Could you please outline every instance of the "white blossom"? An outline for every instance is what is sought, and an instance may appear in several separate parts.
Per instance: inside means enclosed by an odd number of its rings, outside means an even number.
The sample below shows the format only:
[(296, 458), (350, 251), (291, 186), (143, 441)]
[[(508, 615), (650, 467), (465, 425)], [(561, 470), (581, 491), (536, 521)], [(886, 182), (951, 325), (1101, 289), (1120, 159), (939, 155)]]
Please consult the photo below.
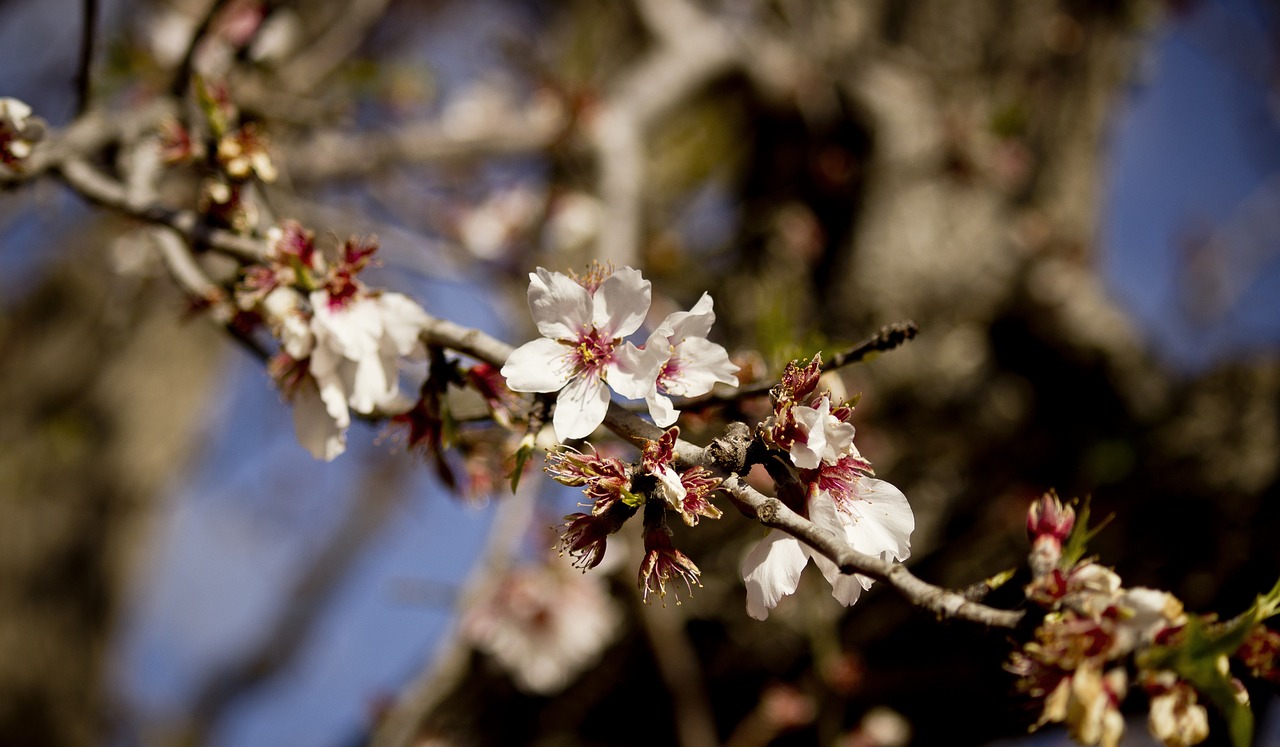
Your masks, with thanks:
[(648, 338), (640, 354), (651, 361), (648, 365), (656, 370), (656, 377), (645, 397), (649, 411), (656, 425), (665, 428), (675, 422), (680, 413), (674, 409), (670, 396), (691, 397), (709, 393), (717, 382), (736, 386), (738, 381), (735, 375), (738, 367), (731, 362), (725, 348), (706, 339), (715, 319), (712, 296), (705, 293), (691, 310), (671, 313)]
[(533, 319), (543, 337), (520, 346), (509, 357), (501, 371), (511, 390), (526, 392), (559, 392), (553, 423), (558, 440), (586, 437), (603, 422), (610, 400), (609, 387), (628, 398), (642, 398), (649, 389), (656, 374), (647, 358), (636, 353), (632, 344), (622, 340), (641, 326), (650, 305), (651, 287), (638, 270), (624, 266), (589, 289), (566, 275), (541, 268), (531, 274), (528, 300)]
[(853, 445), (855, 430), (853, 426), (838, 419), (830, 413), (830, 399), (823, 395), (817, 409), (798, 405), (791, 408), (796, 422), (806, 437), (804, 441), (796, 439), (789, 450), (793, 464), (803, 469), (816, 469), (823, 463), (834, 464), (844, 457), (857, 452)]
[(619, 611), (597, 576), (568, 572), (561, 566), (522, 568), (507, 573), (485, 591), (463, 618), (463, 630), (476, 646), (494, 659), (521, 689), (538, 694), (548, 695), (558, 692), (598, 659), (602, 651), (616, 638), (621, 620)]
[(327, 291), (314, 291), (310, 296), (310, 323), (300, 324), (301, 310), (289, 307), (292, 289), (276, 289), (264, 299), (263, 306), (286, 354), (296, 360), (307, 360), (307, 375), (292, 394), (295, 429), (300, 442), (317, 458), (330, 461), (345, 451), (345, 432), (351, 421), (350, 410), (363, 414), (401, 411), (410, 404), (400, 391), (398, 359), (423, 357), (424, 353), (419, 337), (428, 319), (424, 311), (413, 301), (398, 293), (359, 294), (334, 304)]
[[(809, 518), (816, 525), (832, 532), (859, 552), (889, 560), (906, 560), (910, 554), (910, 535), (914, 528), (914, 515), (904, 495), (890, 483), (866, 476), (860, 476), (849, 499), (837, 501), (827, 490), (812, 490), (808, 505)], [(756, 545), (745, 558), (741, 568), (747, 589), (747, 611), (752, 618), (763, 620), (784, 596), (794, 593), (805, 565), (811, 559), (832, 587), (833, 597), (847, 607), (857, 602), (863, 590), (870, 588), (874, 580), (861, 575), (843, 575), (831, 560), (795, 537), (775, 529)]]
[(35, 140), (39, 140), (39, 134), (43, 132), (43, 127), (37, 125), (37, 120), (32, 120), (32, 108), (21, 100), (9, 97), (0, 97), (0, 162), (12, 168), (17, 166), (31, 154)]

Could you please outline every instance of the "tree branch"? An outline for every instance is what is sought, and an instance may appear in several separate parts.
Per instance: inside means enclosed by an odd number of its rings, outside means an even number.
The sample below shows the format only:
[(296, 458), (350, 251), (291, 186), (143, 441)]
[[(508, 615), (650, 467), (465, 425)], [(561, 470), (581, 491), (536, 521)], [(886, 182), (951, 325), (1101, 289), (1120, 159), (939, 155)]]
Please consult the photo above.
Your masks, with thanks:
[(889, 584), (915, 605), (934, 612), (941, 619), (957, 619), (997, 628), (1015, 628), (1024, 616), (1025, 612), (1001, 610), (968, 600), (962, 595), (927, 583), (915, 576), (903, 565), (858, 552), (829, 531), (814, 524), (790, 509), (778, 499), (765, 496), (749, 486), (738, 475), (729, 475), (721, 485), (738, 504), (750, 510), (764, 526), (779, 529), (803, 541), (830, 559), (846, 574), (858, 573)]

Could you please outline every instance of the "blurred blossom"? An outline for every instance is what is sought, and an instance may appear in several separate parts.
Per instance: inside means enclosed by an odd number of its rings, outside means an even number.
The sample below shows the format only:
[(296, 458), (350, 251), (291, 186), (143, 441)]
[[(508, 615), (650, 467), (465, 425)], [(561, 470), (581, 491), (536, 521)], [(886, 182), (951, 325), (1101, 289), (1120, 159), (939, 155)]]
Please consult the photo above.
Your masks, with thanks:
[(563, 689), (595, 662), (618, 633), (622, 616), (598, 576), (575, 573), (557, 564), (514, 569), (499, 579), (463, 616), (463, 634), (480, 650), (492, 657), (521, 689), (535, 694), (550, 695)]
[(603, 217), (603, 210), (599, 200), (593, 196), (582, 192), (570, 192), (556, 197), (551, 205), (546, 228), (546, 235), (552, 251), (569, 254), (587, 251), (597, 239)]
[(500, 258), (511, 249), (530, 228), (539, 216), (542, 201), (538, 190), (528, 186), (514, 186), (507, 189), (500, 190), (478, 205), (465, 211), (457, 222), (456, 231), (461, 244), (473, 255), (481, 260), (492, 261)]

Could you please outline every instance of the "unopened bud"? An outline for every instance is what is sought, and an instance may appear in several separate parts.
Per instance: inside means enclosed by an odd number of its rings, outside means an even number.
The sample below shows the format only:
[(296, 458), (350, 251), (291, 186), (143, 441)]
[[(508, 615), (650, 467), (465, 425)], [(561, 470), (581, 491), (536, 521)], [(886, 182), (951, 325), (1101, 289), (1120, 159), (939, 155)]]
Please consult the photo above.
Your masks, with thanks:
[(1043, 536), (1049, 536), (1057, 540), (1059, 546), (1070, 534), (1075, 522), (1075, 511), (1070, 505), (1064, 506), (1055, 493), (1049, 491), (1031, 505), (1027, 517), (1027, 530), (1029, 538), (1034, 542)]

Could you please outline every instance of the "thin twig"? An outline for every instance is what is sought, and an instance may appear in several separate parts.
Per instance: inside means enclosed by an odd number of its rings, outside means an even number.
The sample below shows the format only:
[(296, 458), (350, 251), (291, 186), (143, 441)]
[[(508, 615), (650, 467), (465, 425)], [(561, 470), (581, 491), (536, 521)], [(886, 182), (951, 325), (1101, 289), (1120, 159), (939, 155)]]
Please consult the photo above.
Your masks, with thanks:
[(83, 0), (82, 7), (82, 22), (79, 53), (79, 58), (75, 82), (77, 93), (76, 115), (82, 115), (88, 108), (91, 95), (91, 69), (94, 52), (96, 31), (96, 22), (98, 11), (98, 0)]
[[(919, 333), (919, 327), (914, 321), (907, 320), (886, 325), (871, 336), (850, 348), (835, 354), (821, 365), (820, 371), (826, 372), (864, 361), (880, 353), (890, 351), (913, 339)], [(778, 382), (767, 380), (747, 386), (740, 387), (726, 394), (711, 393), (697, 397), (676, 401), (675, 408), (682, 411), (698, 411), (708, 407), (733, 402), (752, 397), (767, 395)]]
[(177, 231), (190, 243), (196, 246), (205, 246), (245, 262), (259, 262), (266, 256), (268, 248), (266, 241), (209, 226), (202, 222), (198, 214), (193, 211), (168, 208), (155, 202), (135, 203), (124, 185), (82, 158), (71, 158), (60, 164), (58, 171), (66, 182), (86, 199), (148, 223), (167, 226)]

